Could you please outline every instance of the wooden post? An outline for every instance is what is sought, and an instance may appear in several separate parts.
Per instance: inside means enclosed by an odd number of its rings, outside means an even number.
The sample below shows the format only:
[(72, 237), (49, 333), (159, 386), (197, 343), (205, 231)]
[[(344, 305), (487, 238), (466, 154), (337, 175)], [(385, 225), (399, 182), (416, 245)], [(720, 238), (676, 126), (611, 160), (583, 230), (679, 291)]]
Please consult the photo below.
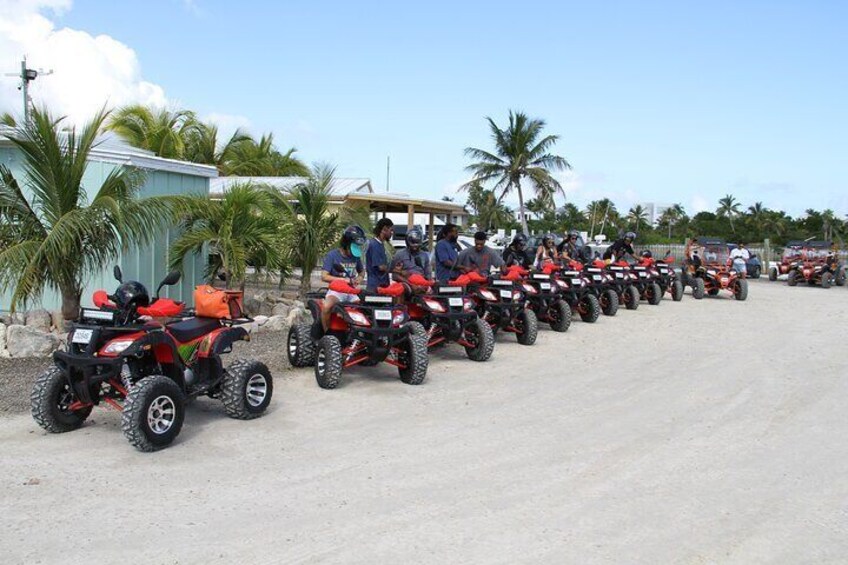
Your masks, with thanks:
[(765, 238), (763, 246), (763, 253), (764, 257), (761, 259), (762, 267), (762, 271), (761, 275), (769, 276), (770, 271), (771, 257), (771, 251), (770, 238)]
[(435, 230), (434, 225), (435, 215), (432, 211), (429, 214), (429, 233), (430, 249), (433, 250), (435, 249)]
[(407, 228), (408, 230), (412, 229), (412, 228), (414, 224), (414, 205), (410, 204), (408, 206), (408, 213)]

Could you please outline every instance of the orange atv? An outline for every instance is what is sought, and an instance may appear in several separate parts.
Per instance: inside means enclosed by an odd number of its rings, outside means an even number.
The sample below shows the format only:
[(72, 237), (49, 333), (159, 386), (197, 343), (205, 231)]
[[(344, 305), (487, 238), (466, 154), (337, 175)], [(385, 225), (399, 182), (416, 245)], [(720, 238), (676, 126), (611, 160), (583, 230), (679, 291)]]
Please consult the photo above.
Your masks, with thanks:
[(206, 287), (197, 290), (226, 308), (227, 318), (193, 316), (164, 324), (156, 319), (180, 316), (184, 304), (157, 296), (163, 286), (176, 284), (181, 276), (178, 271), (171, 272), (160, 284), (152, 303), (144, 286), (135, 281), (123, 282), (120, 268), (115, 267), (115, 276), (121, 284), (112, 296), (101, 290), (94, 293), (96, 309), (84, 308), (69, 332), (67, 350), (54, 353), (54, 365), (36, 380), (31, 395), (32, 416), (41, 427), (54, 434), (80, 428), (95, 406), (104, 403), (122, 412), (122, 429), (129, 442), (141, 451), (155, 451), (171, 444), (180, 432), (184, 421), (186, 400), (204, 395), (221, 400), (229, 417), (250, 420), (264, 413), (272, 398), (273, 382), (267, 367), (258, 361), (237, 360), (225, 369), (220, 355), (230, 352), (235, 341), (249, 340), (248, 331), (233, 324), (251, 321), (241, 318), (240, 297)]
[(726, 244), (722, 239), (701, 237), (697, 240), (702, 252), (702, 262), (700, 266), (690, 263), (683, 272), (684, 284), (692, 287), (692, 294), (695, 299), (702, 299), (705, 295), (716, 296), (722, 291), (730, 292), (736, 300), (742, 301), (746, 300), (748, 293), (748, 281), (742, 275), (732, 268), (732, 264)]
[(839, 262), (835, 251), (832, 251), (834, 245), (829, 241), (808, 241), (803, 244), (800, 255), (800, 260), (792, 263), (787, 274), (787, 282), (789, 286), (796, 286), (799, 281), (804, 282), (811, 286), (818, 285), (826, 289), (832, 285), (843, 286), (845, 282), (845, 273), (844, 268)]

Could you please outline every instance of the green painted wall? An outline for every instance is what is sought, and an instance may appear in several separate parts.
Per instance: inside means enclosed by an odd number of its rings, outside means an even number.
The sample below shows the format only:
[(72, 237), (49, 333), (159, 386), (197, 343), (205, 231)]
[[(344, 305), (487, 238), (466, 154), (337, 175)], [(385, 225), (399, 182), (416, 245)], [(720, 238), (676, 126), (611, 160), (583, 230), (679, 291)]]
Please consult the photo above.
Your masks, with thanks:
[[(177, 233), (174, 226), (164, 227), (150, 245), (140, 248), (134, 246), (120, 257), (117, 263), (121, 266), (125, 280), (137, 280), (143, 283), (152, 295), (158, 284), (168, 272), (168, 247)], [(141, 197), (177, 194), (208, 194), (209, 178), (163, 171), (147, 171), (145, 182), (140, 193)], [(199, 256), (185, 260), (183, 267), (183, 278), (177, 286), (163, 289), (162, 294), (174, 299), (191, 302), (193, 288), (202, 282), (205, 257)], [(82, 185), (92, 196), (116, 165), (106, 162), (91, 160), (88, 165)], [(82, 297), (82, 305), (91, 305), (91, 296), (94, 290), (103, 289), (112, 292), (117, 284), (112, 275), (112, 264), (88, 281)], [(17, 179), (25, 185), (20, 157), (14, 148), (0, 146), (0, 163), (8, 166)], [(61, 300), (59, 294), (47, 288), (40, 303), (28, 305), (27, 309), (43, 308), (53, 310), (61, 308)], [(0, 311), (10, 310), (11, 288), (5, 292), (0, 292)]]

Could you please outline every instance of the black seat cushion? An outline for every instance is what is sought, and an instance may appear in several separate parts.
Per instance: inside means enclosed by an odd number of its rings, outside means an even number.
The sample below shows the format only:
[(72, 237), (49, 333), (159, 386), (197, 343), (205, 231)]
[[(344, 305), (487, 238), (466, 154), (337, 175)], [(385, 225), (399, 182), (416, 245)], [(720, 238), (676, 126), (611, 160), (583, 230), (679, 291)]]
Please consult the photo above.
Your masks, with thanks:
[(181, 343), (186, 343), (198, 338), (220, 327), (222, 323), (216, 318), (210, 318), (197, 317), (173, 323), (167, 325), (167, 330), (175, 339)]

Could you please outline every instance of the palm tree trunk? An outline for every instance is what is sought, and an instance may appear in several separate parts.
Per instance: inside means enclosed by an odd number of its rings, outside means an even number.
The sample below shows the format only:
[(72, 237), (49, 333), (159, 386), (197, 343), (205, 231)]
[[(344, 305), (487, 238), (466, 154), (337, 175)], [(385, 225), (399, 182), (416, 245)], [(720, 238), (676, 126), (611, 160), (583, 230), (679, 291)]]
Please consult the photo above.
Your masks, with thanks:
[(79, 316), (81, 299), (81, 290), (72, 286), (65, 287), (64, 284), (61, 289), (62, 299), (62, 311), (63, 319), (67, 321), (74, 320)]
[(303, 269), (301, 280), (299, 288), (299, 299), (305, 302), (307, 293), (309, 293), (311, 289), (311, 279), (312, 271), (309, 269)]
[(524, 202), (520, 181), (517, 181), (514, 183), (517, 190), (519, 201), (519, 215), (523, 233), (529, 234), (529, 231), (526, 219), (525, 211)]

